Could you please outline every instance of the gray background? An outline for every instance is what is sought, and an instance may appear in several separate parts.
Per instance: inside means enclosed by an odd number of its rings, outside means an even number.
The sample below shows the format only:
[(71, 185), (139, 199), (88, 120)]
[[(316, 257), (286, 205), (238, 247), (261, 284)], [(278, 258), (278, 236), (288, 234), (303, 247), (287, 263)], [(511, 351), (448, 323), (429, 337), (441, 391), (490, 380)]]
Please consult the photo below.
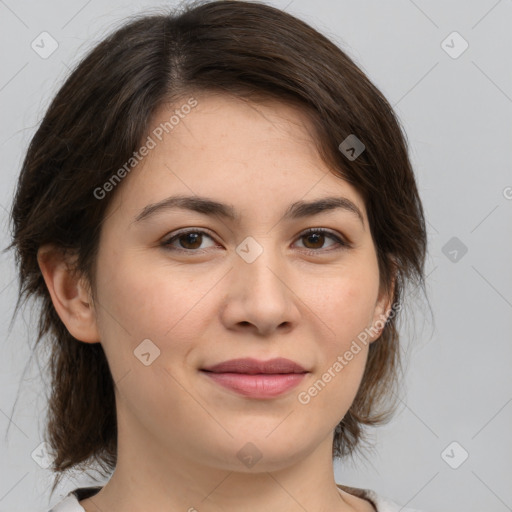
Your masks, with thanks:
[[(512, 1), (391, 1), (277, 0), (268, 2), (298, 16), (334, 40), (358, 63), (394, 106), (407, 133), (429, 228), (428, 291), (434, 322), (423, 300), (412, 306), (410, 320), (402, 325), (408, 370), (399, 410), (392, 423), (370, 432), (377, 447), (367, 462), (361, 458), (335, 466), (337, 482), (372, 489), (400, 503), (429, 512), (512, 510), (512, 383), (510, 367), (512, 360), (512, 177), (511, 168), (512, 72)], [(7, 215), (24, 152), (52, 96), (78, 58), (130, 14), (166, 4), (117, 0), (30, 1), (0, 0), (0, 28), (1, 48), (0, 103), (2, 111), (0, 127), (2, 248), (9, 243)], [(0, 255), (1, 372), (0, 440), (0, 511), (44, 511), (77, 484), (95, 483), (85, 477), (65, 480), (49, 502), (50, 472), (36, 463), (30, 455), (38, 448), (47, 392), (35, 360), (23, 371), (32, 354), (35, 313), (27, 308), (9, 331), (17, 290), (12, 254)], [(45, 30), (59, 43), (56, 52), (43, 60), (30, 45)], [(459, 56), (463, 40), (448, 36), (456, 30), (470, 46)], [(19, 400), (13, 407), (21, 381)]]

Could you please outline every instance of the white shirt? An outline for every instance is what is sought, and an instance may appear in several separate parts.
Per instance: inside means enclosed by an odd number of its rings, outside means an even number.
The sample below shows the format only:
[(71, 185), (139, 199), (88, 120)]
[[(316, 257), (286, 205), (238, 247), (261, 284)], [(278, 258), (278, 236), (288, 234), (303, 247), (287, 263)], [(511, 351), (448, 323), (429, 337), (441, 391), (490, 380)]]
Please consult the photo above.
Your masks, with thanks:
[[(86, 488), (79, 488), (69, 492), (65, 497), (55, 505), (47, 512), (85, 512), (85, 510), (78, 502), (96, 494), (102, 487), (88, 487)], [(420, 512), (419, 510), (408, 508), (404, 508), (395, 502), (368, 489), (350, 488), (356, 491), (358, 496), (370, 500), (376, 509), (376, 512)]]

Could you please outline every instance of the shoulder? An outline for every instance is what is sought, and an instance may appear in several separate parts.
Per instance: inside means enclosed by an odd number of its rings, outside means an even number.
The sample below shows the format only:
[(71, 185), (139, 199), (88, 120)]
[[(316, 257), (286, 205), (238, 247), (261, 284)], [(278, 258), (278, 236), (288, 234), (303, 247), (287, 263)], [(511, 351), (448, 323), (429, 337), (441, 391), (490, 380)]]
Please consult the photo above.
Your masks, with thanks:
[(394, 501), (371, 490), (366, 490), (369, 499), (374, 502), (377, 512), (426, 512), (420, 510), (402, 506)]
[(392, 500), (369, 489), (357, 488), (345, 486), (337, 484), (339, 488), (348, 493), (368, 501), (371, 503), (377, 512), (426, 512), (415, 509), (404, 507)]
[[(397, 503), (369, 489), (364, 489), (344, 486), (337, 484), (340, 489), (354, 496), (365, 499), (372, 504), (377, 512), (425, 512), (415, 509), (402, 507)], [(71, 491), (47, 512), (85, 512), (83, 508), (78, 502), (96, 494), (103, 487), (83, 487)]]
[(80, 501), (94, 495), (103, 487), (98, 486), (96, 487), (86, 487), (78, 488), (70, 492), (51, 508), (48, 512), (85, 512), (84, 508), (79, 504), (79, 500)]

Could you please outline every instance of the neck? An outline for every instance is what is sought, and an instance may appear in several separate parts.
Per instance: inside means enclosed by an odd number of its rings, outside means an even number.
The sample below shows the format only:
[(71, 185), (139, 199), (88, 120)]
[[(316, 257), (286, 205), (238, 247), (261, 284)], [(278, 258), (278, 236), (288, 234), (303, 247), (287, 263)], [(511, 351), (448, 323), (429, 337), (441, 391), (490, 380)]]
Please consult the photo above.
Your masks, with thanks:
[(169, 441), (164, 450), (161, 443), (145, 433), (143, 428), (135, 429), (132, 422), (128, 430), (122, 414), (118, 414), (118, 456), (116, 468), (108, 483), (95, 495), (79, 502), (87, 512), (140, 512), (148, 510), (182, 510), (190, 512), (267, 512), (272, 509), (287, 512), (312, 511), (361, 512), (374, 510), (367, 501), (340, 490), (335, 483), (332, 460), (332, 434), (328, 436), (310, 453), (290, 457), (285, 465), (265, 459), (264, 455), (249, 469), (241, 472), (240, 467), (229, 467), (226, 461), (222, 467), (207, 464), (204, 460), (190, 457), (186, 449)]

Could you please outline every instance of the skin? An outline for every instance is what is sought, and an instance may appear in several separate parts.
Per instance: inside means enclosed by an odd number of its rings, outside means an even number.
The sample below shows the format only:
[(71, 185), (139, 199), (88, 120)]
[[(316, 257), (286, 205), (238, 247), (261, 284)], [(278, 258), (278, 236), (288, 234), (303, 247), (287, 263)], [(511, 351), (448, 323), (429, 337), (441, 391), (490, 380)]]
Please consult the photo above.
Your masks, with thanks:
[[(112, 512), (154, 510), (265, 512), (269, 510), (295, 511), (373, 511), (370, 503), (336, 488), (331, 452), (334, 430), (353, 402), (367, 361), (368, 345), (360, 344), (362, 350), (306, 405), (297, 398), (325, 373), (361, 333), (389, 311), (391, 294), (380, 290), (377, 258), (362, 198), (352, 186), (330, 172), (317, 153), (303, 112), (281, 103), (249, 104), (228, 96), (197, 94), (198, 104), (117, 187), (103, 224), (97, 261), (96, 302), (85, 279), (74, 277), (64, 259), (49, 245), (39, 249), (39, 263), (58, 314), (73, 336), (85, 343), (102, 342), (115, 383), (118, 426), (118, 463), (112, 478), (96, 496), (80, 501), (86, 511)], [(294, 360), (310, 371), (299, 386), (272, 400), (246, 398), (211, 381), (198, 369), (233, 358), (252, 357), (265, 360), (281, 356)], [(137, 223), (134, 218), (147, 206), (175, 194), (204, 196), (233, 206), (241, 218), (235, 221), (182, 209), (167, 209)], [(352, 212), (339, 208), (301, 219), (283, 220), (283, 213), (294, 201), (318, 199), (329, 196), (345, 196), (361, 210), (363, 222)], [(264, 250), (251, 264), (240, 257), (235, 248), (250, 235)], [(159, 348), (161, 354), (146, 367), (133, 353), (145, 338)], [(235, 456), (249, 441), (255, 445), (262, 458), (250, 469)], [(316, 240), (302, 234), (308, 228), (326, 228), (351, 246), (341, 247), (329, 234)], [(198, 241), (185, 236), (174, 240), (171, 246), (161, 245), (185, 227), (207, 232)], [(169, 105), (158, 110), (151, 126), (167, 121), (172, 113)]]

